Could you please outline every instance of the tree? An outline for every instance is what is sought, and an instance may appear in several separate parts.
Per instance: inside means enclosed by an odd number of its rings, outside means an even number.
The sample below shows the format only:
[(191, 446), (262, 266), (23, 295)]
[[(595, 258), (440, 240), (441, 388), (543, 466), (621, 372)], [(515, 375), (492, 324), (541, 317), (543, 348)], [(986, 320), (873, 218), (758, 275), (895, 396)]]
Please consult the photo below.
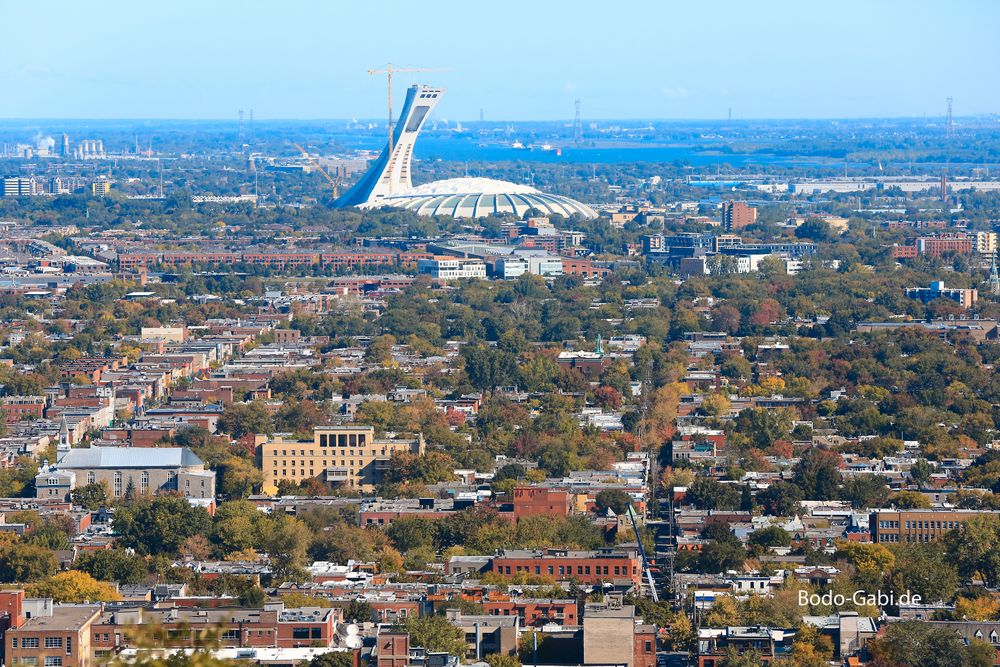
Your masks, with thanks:
[(613, 387), (607, 386), (600, 386), (594, 392), (594, 403), (600, 407), (612, 410), (618, 410), (622, 404), (622, 395), (618, 390)]
[(740, 492), (731, 485), (721, 483), (713, 479), (705, 477), (697, 477), (688, 489), (684, 499), (699, 509), (706, 510), (734, 510), (740, 505)]
[(362, 600), (353, 600), (344, 608), (344, 618), (349, 621), (359, 623), (370, 622), (373, 618), (373, 608), (369, 603)]
[(69, 570), (54, 575), (42, 581), (29, 585), (27, 591), (30, 596), (35, 597), (51, 598), (56, 602), (76, 603), (91, 602), (108, 602), (121, 599), (114, 587), (110, 584), (96, 580), (88, 573), (76, 570)]
[(921, 667), (962, 667), (968, 664), (969, 653), (958, 634), (951, 630), (935, 627), (923, 622), (908, 621), (888, 624), (885, 635), (870, 642), (869, 649), (877, 666), (904, 665), (921, 665)]
[(190, 536), (207, 534), (211, 526), (211, 518), (203, 508), (192, 506), (186, 499), (174, 496), (158, 496), (154, 498), (144, 498), (117, 509), (113, 524), (122, 544), (145, 554), (176, 554), (179, 548)]
[(482, 392), (493, 394), (497, 387), (513, 384), (517, 374), (516, 356), (512, 352), (489, 347), (483, 344), (464, 346), (462, 353), (465, 362), (465, 370), (471, 384)]
[(802, 489), (806, 499), (813, 500), (828, 500), (836, 498), (838, 494), (841, 478), (839, 470), (840, 455), (834, 452), (817, 447), (812, 447), (804, 454), (794, 468), (794, 482)]
[(249, 434), (270, 434), (274, 432), (274, 427), (271, 415), (267, 408), (262, 402), (255, 401), (250, 403), (231, 403), (225, 407), (222, 414), (219, 418), (217, 426), (220, 431), (228, 434), (234, 438), (239, 438)]
[(308, 663), (308, 667), (354, 667), (354, 652), (349, 650), (332, 650), (332, 651), (320, 654), (313, 657)]
[(467, 644), (465, 640), (465, 633), (459, 628), (451, 624), (444, 616), (410, 616), (405, 620), (404, 629), (409, 633), (411, 646), (418, 646), (430, 651), (442, 652), (458, 657), (463, 661), (467, 652)]
[(446, 453), (437, 451), (428, 451), (423, 455), (402, 451), (396, 451), (391, 455), (389, 471), (386, 476), (386, 482), (391, 484), (412, 483), (432, 484), (455, 479), (454, 471), (455, 463)]
[(899, 593), (907, 591), (920, 596), (925, 605), (941, 601), (947, 602), (954, 596), (959, 584), (958, 570), (949, 559), (943, 545), (936, 543), (921, 544), (907, 545), (897, 551), (896, 562), (890, 579), (893, 585), (893, 589)]
[(972, 516), (957, 529), (949, 532), (944, 538), (950, 560), (956, 565), (959, 575), (963, 581), (970, 582), (979, 577), (991, 588), (1000, 585), (1000, 519), (995, 514)]
[(281, 581), (301, 581), (305, 576), (303, 568), (307, 563), (307, 554), (311, 539), (311, 533), (307, 525), (299, 519), (285, 515), (273, 517), (269, 525), (265, 528), (262, 545), (268, 554), (275, 578)]
[(984, 595), (973, 598), (959, 597), (955, 600), (954, 607), (954, 617), (961, 620), (976, 621), (996, 621), (1000, 615), (1000, 602), (989, 595)]
[(785, 530), (778, 526), (771, 526), (756, 530), (749, 536), (748, 540), (750, 544), (765, 547), (785, 547), (791, 545), (791, 535)]
[(138, 584), (145, 580), (147, 573), (147, 566), (145, 560), (122, 549), (112, 549), (81, 553), (72, 567), (87, 573), (97, 580), (113, 582), (121, 584)]
[(782, 517), (797, 515), (800, 510), (800, 504), (804, 497), (802, 489), (797, 485), (782, 481), (777, 481), (770, 484), (767, 489), (758, 492), (756, 498), (757, 503), (762, 507), (765, 514)]
[(44, 578), (55, 572), (57, 568), (57, 562), (54, 554), (50, 549), (40, 546), (22, 543), (13, 543), (0, 547), (0, 581), (7, 583), (19, 583), (36, 581)]
[(493, 653), (485, 656), (485, 662), (491, 667), (522, 667), (522, 664), (518, 656), (505, 654)]
[(931, 476), (935, 471), (935, 467), (925, 459), (919, 459), (910, 467), (909, 474), (912, 480), (922, 489), (930, 480)]
[(431, 520), (419, 517), (412, 518), (403, 518), (394, 520), (387, 530), (387, 534), (400, 551), (406, 552), (416, 549), (434, 547), (434, 524)]
[(595, 498), (595, 503), (598, 513), (604, 514), (608, 508), (618, 515), (622, 515), (626, 513), (632, 501), (631, 496), (626, 492), (620, 489), (607, 489), (599, 492)]
[(71, 491), (71, 499), (74, 504), (91, 511), (96, 511), (106, 504), (107, 500), (107, 488), (105, 484), (95, 482), (76, 488)]
[(254, 490), (262, 484), (264, 479), (263, 472), (246, 459), (235, 456), (229, 456), (219, 467), (220, 482), (219, 486), (221, 492), (230, 498), (244, 498), (252, 494)]
[(889, 488), (882, 476), (875, 474), (855, 475), (846, 480), (841, 491), (841, 497), (851, 502), (852, 507), (859, 509), (871, 507), (883, 507), (889, 497)]
[(891, 494), (888, 499), (889, 503), (900, 509), (929, 509), (931, 505), (930, 499), (925, 495), (917, 491), (903, 490)]

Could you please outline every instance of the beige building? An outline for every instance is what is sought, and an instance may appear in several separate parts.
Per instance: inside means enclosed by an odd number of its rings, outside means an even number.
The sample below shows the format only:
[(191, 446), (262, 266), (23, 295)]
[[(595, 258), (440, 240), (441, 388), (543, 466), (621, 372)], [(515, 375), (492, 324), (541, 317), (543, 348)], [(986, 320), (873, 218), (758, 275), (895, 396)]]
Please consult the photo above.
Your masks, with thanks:
[(323, 426), (315, 428), (312, 441), (288, 440), (278, 437), (266, 441), (259, 445), (259, 454), (264, 476), (263, 492), (274, 494), (281, 479), (299, 483), (317, 477), (328, 483), (341, 484), (351, 489), (370, 491), (384, 479), (392, 454), (396, 452), (425, 453), (422, 435), (415, 439), (377, 439), (373, 427), (359, 426)]
[(130, 487), (136, 495), (157, 495), (163, 493), (179, 493), (187, 498), (211, 501), (215, 499), (215, 472), (205, 469), (204, 462), (188, 448), (164, 447), (96, 447), (69, 449), (56, 465), (45, 468), (35, 478), (37, 498), (66, 498), (73, 489), (94, 483), (103, 484), (109, 497), (118, 498), (127, 495)]
[(976, 251), (982, 255), (992, 256), (997, 254), (998, 248), (998, 234), (993, 232), (980, 231), (975, 233), (975, 237)]

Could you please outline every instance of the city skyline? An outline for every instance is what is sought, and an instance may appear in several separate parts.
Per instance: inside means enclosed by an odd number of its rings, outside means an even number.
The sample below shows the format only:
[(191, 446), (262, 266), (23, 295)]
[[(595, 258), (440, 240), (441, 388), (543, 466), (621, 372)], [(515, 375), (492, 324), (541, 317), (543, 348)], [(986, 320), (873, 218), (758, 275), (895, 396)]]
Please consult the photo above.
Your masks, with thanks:
[(10, 33), (0, 46), (6, 66), (0, 74), (0, 85), (6, 92), (1, 118), (160, 119), (230, 119), (241, 108), (261, 119), (379, 118), (385, 106), (385, 80), (366, 73), (389, 62), (442, 70), (396, 77), (396, 95), (409, 84), (421, 81), (449, 89), (449, 98), (436, 113), (439, 118), (523, 121), (572, 119), (576, 98), (586, 119), (726, 119), (791, 118), (944, 117), (948, 97), (954, 98), (955, 116), (987, 115), (1000, 110), (1000, 94), (986, 82), (1000, 49), (990, 32), (1000, 14), (995, 3), (971, 1), (943, 13), (929, 2), (840, 3), (811, 6), (776, 0), (760, 8), (732, 3), (712, 10), (634, 1), (614, 8), (507, 3), (502, 15), (451, 2), (438, 2), (419, 14), (402, 4), (334, 7), (312, 2), (289, 5), (277, 14), (265, 3), (174, 3), (169, 10), (110, 1), (101, 13), (67, 4), (58, 13), (23, 5), (6, 8)]

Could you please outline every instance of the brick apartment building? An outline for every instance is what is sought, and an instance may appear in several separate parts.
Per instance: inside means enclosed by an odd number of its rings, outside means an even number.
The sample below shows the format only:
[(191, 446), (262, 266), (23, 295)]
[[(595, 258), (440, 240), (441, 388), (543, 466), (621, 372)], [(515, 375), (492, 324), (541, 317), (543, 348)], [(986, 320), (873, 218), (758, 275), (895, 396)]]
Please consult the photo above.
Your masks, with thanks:
[(971, 518), (985, 514), (998, 514), (980, 510), (939, 510), (929, 509), (907, 510), (880, 510), (870, 513), (869, 526), (872, 543), (890, 543), (890, 544), (935, 542), (941, 539), (950, 531), (958, 528)]
[(549, 623), (555, 623), (560, 625), (573, 626), (578, 624), (577, 600), (572, 599), (513, 599), (509, 600), (483, 600), (482, 605), (485, 614), (499, 616), (518, 616), (522, 627), (533, 626), (539, 627)]
[(595, 551), (573, 551), (562, 549), (541, 550), (506, 550), (491, 559), (486, 571), (506, 576), (511, 576), (520, 573), (548, 576), (558, 581), (576, 580), (583, 584), (591, 585), (617, 581), (627, 581), (638, 587), (641, 581), (639, 557), (633, 552), (611, 549), (602, 549)]
[(748, 205), (744, 202), (734, 201), (723, 202), (722, 209), (722, 224), (726, 231), (737, 231), (754, 224), (757, 219), (757, 209)]
[(11, 627), (5, 634), (4, 647), (4, 660), (7, 665), (22, 667), (89, 667), (94, 662), (91, 644), (91, 627), (101, 614), (101, 607), (97, 605), (62, 605), (53, 608), (51, 615), (24, 619), (20, 625)]
[(521, 486), (515, 488), (513, 492), (513, 513), (516, 520), (531, 516), (543, 515), (557, 517), (564, 517), (569, 515), (573, 503), (570, 495), (567, 491), (533, 486)]

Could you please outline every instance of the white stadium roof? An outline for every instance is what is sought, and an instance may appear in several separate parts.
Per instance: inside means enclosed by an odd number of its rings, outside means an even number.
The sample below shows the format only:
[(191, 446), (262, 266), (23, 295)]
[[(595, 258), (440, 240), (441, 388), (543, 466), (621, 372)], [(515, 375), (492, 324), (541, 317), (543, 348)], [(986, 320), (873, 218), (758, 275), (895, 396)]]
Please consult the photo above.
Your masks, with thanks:
[(536, 209), (547, 215), (560, 215), (566, 217), (578, 214), (588, 219), (596, 218), (597, 214), (592, 208), (571, 198), (541, 192), (530, 186), (492, 179), (467, 177), (436, 181), (362, 204), (361, 208), (395, 207), (414, 211), (421, 215), (449, 215), (456, 218), (472, 218), (505, 213), (521, 217), (529, 210)]

